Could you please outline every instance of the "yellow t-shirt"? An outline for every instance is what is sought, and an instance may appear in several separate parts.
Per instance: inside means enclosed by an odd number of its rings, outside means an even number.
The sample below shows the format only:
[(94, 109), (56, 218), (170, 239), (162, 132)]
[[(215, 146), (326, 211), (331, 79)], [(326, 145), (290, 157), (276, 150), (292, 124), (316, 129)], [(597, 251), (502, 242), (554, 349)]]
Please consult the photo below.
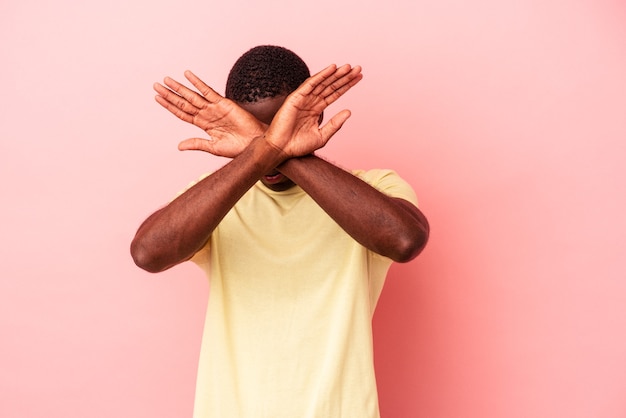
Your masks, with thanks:
[[(259, 181), (239, 201), (216, 228), (207, 244), (191, 259), (205, 271), (210, 281), (210, 292), (198, 370), (194, 418), (379, 418), (377, 394), (373, 363), (371, 319), (391, 260), (369, 251), (350, 237), (299, 186), (280, 192), (271, 191)], [(415, 194), (409, 185), (390, 170), (354, 171), (357, 176), (386, 194), (417, 204)]]

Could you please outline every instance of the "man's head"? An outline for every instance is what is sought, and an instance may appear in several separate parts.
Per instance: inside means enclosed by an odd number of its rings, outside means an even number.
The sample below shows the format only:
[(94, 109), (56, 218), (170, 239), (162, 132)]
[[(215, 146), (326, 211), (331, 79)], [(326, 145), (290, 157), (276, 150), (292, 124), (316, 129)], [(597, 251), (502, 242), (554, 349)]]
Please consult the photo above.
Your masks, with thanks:
[(267, 45), (252, 48), (244, 54), (236, 61), (229, 74), (226, 87), (225, 96), (234, 101), (241, 104), (248, 103), (279, 96), (286, 96), (298, 88), (310, 75), (309, 69), (302, 59), (291, 51), (283, 47)]
[[(226, 87), (225, 96), (234, 101), (262, 122), (269, 125), (282, 104), (288, 95), (299, 87), (310, 75), (309, 69), (302, 59), (291, 51), (283, 47), (267, 45), (252, 48), (244, 54), (236, 61), (229, 74)], [(262, 176), (261, 181), (269, 188), (276, 191), (287, 190), (295, 185), (291, 180), (276, 170)]]

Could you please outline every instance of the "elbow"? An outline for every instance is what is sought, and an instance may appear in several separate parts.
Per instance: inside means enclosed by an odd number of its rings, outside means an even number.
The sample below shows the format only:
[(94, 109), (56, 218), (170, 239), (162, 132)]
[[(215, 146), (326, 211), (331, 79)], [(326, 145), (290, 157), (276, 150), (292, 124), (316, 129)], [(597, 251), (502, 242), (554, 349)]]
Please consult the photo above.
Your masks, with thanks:
[(402, 236), (398, 241), (395, 253), (390, 258), (396, 262), (402, 263), (406, 263), (416, 258), (423, 250), (428, 242), (429, 234), (429, 229), (428, 224), (425, 224), (413, 229)]
[(165, 270), (169, 267), (161, 263), (158, 257), (153, 254), (141, 241), (136, 238), (131, 242), (130, 251), (134, 263), (140, 268), (151, 273), (157, 273)]

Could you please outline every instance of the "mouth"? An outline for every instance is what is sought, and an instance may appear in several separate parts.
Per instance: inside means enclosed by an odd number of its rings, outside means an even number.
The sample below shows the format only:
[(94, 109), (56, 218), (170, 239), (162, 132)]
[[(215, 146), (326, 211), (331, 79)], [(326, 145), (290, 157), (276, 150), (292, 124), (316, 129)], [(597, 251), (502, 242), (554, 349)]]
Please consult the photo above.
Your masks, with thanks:
[(282, 173), (278, 172), (272, 172), (274, 173), (267, 174), (263, 176), (264, 181), (267, 183), (271, 184), (275, 184), (285, 179), (285, 177)]

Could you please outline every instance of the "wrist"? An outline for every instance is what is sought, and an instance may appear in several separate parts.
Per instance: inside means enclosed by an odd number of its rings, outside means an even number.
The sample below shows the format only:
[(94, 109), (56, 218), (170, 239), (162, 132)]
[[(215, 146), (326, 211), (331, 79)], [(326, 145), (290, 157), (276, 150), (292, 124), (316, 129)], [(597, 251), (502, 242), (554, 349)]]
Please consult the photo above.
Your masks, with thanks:
[(298, 157), (291, 157), (283, 161), (280, 165), (276, 167), (278, 171), (288, 176), (288, 173), (292, 173), (300, 167), (305, 165), (315, 159), (319, 158), (313, 153)]
[(251, 135), (248, 136), (253, 139), (250, 141), (252, 141), (260, 137), (264, 136), (268, 129), (269, 125), (264, 124), (263, 122), (257, 121), (257, 122), (252, 130), (251, 128)]
[(265, 134), (253, 138), (251, 144), (254, 160), (261, 165), (263, 171), (271, 170), (277, 167), (286, 161), (288, 157), (284, 151), (268, 140)]

